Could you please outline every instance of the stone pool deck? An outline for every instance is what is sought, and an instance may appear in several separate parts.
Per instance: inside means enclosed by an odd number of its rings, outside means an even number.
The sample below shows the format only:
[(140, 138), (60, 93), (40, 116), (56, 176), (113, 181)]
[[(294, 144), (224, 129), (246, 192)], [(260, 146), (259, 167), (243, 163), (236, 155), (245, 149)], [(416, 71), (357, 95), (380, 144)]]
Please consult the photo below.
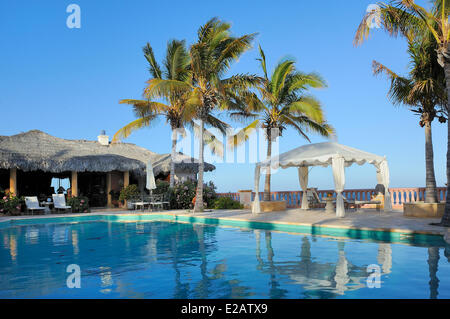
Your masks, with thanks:
[[(152, 212), (144, 211), (130, 211), (101, 209), (93, 210), (89, 215), (132, 214), (164, 214), (226, 219), (230, 220), (253, 221), (272, 223), (329, 227), (368, 230), (375, 230), (408, 233), (433, 234), (443, 235), (447, 242), (450, 242), (450, 228), (429, 225), (440, 221), (440, 219), (432, 218), (420, 218), (404, 217), (402, 211), (382, 212), (378, 212), (372, 209), (363, 209), (356, 211), (347, 211), (345, 218), (337, 218), (334, 213), (328, 213), (323, 210), (313, 210), (289, 209), (285, 211), (265, 213), (254, 215), (248, 210), (213, 210), (194, 214), (186, 210), (176, 210)], [(69, 216), (86, 216), (86, 214), (52, 214), (50, 215), (18, 216), (12, 216), (0, 217), (0, 222), (8, 220), (20, 219), (58, 217)]]

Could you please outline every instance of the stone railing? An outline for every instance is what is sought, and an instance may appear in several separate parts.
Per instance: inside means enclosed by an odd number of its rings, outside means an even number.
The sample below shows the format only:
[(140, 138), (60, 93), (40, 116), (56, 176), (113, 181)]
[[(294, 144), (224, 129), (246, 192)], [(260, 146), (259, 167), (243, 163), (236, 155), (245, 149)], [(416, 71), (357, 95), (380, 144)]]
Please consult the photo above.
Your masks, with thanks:
[[(403, 203), (415, 202), (424, 200), (425, 192), (425, 188), (388, 188), (391, 195), (392, 203), (394, 209), (403, 209)], [(271, 192), (271, 200), (282, 200), (286, 201), (288, 209), (289, 208), (301, 207), (302, 191), (279, 191), (275, 192)], [(347, 199), (360, 200), (369, 200), (374, 193), (373, 189), (347, 189), (342, 193)], [(438, 194), (438, 198), (441, 202), (445, 200), (446, 192), (446, 187), (437, 187)], [(229, 197), (235, 200), (239, 201), (240, 198), (239, 193), (218, 193), (218, 196)], [(334, 198), (336, 194), (334, 190), (318, 190), (317, 192), (320, 198), (326, 197), (328, 193), (332, 193)], [(263, 192), (258, 193), (261, 201), (263, 197)], [(254, 199), (255, 193), (252, 193), (252, 200)]]

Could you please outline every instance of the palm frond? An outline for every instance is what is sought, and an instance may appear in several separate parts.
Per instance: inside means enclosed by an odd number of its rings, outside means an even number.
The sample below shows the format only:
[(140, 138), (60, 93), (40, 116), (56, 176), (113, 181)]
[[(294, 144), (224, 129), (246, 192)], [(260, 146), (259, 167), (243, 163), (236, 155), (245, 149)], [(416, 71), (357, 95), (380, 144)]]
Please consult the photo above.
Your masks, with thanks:
[(155, 102), (147, 100), (125, 99), (119, 101), (119, 104), (124, 104), (133, 105), (135, 112), (138, 116), (144, 116), (144, 114), (157, 113), (162, 113), (167, 112), (167, 111), (170, 107), (167, 105), (159, 102)]
[[(217, 155), (221, 157), (223, 157), (224, 153), (224, 147), (223, 142), (220, 141), (213, 133), (206, 129), (204, 129), (203, 138), (205, 145), (209, 148), (212, 153), (212, 154)], [(195, 136), (200, 139), (200, 127), (197, 123), (193, 122), (192, 121), (192, 126), (194, 133)]]
[(324, 79), (320, 74), (316, 73), (310, 73), (306, 74), (302, 72), (297, 71), (294, 73), (289, 75), (287, 80), (288, 92), (292, 92), (298, 90), (304, 90), (308, 88), (323, 88), (327, 87), (326, 81)]
[(335, 130), (332, 126), (327, 123), (318, 123), (306, 116), (284, 116), (283, 119), (285, 123), (294, 127), (298, 130), (302, 128), (302, 132), (312, 132), (320, 135), (324, 137), (329, 137), (335, 134)]
[(261, 120), (257, 119), (233, 135), (228, 137), (228, 139), (227, 143), (230, 148), (233, 148), (243, 144), (244, 143), (249, 139), (250, 135), (256, 131), (256, 129), (260, 127), (260, 121)]
[(150, 79), (152, 80), (147, 81), (148, 86), (144, 89), (144, 95), (148, 98), (157, 98), (164, 97), (168, 98), (174, 94), (183, 94), (192, 89), (191, 85), (185, 82), (176, 80)]
[(157, 78), (161, 79), (162, 77), (162, 73), (160, 68), (155, 58), (153, 50), (149, 43), (147, 43), (143, 48), (144, 55), (149, 64), (149, 71), (151, 74), (153, 78)]
[(112, 139), (112, 143), (117, 142), (130, 136), (133, 132), (142, 128), (145, 127), (149, 126), (152, 121), (156, 118), (156, 115), (151, 115), (143, 117), (142, 117), (131, 122), (120, 129), (115, 133)]
[(258, 46), (259, 50), (259, 53), (261, 58), (257, 58), (258, 61), (260, 61), (261, 67), (263, 71), (265, 80), (267, 81), (268, 79), (267, 69), (266, 62), (265, 54), (260, 45)]
[(294, 63), (296, 63), (292, 60), (287, 59), (279, 63), (275, 68), (271, 77), (271, 91), (272, 95), (276, 98), (278, 97), (279, 93), (283, 88), (285, 84), (285, 80), (289, 73), (290, 74), (294, 69)]
[(313, 120), (318, 123), (322, 123), (324, 120), (324, 114), (321, 105), (320, 101), (314, 97), (310, 95), (303, 95), (296, 101), (286, 106), (282, 111), (290, 114), (297, 115), (303, 115), (307, 116)]
[(167, 47), (167, 52), (166, 57), (164, 63), (166, 69), (167, 75), (167, 79), (182, 81), (186, 80), (188, 73), (188, 67), (190, 64), (190, 58), (185, 46), (185, 40), (173, 40), (168, 42)]
[(224, 134), (226, 134), (226, 132), (229, 127), (229, 125), (211, 114), (208, 114), (208, 115), (205, 120), (205, 123), (211, 126), (212, 127), (216, 128)]
[(230, 67), (231, 63), (236, 60), (246, 51), (251, 48), (251, 44), (257, 34), (255, 33), (251, 34), (247, 34), (237, 38), (232, 38), (228, 39), (229, 43), (221, 51), (215, 62), (213, 69), (217, 70), (217, 72), (221, 73), (226, 69)]

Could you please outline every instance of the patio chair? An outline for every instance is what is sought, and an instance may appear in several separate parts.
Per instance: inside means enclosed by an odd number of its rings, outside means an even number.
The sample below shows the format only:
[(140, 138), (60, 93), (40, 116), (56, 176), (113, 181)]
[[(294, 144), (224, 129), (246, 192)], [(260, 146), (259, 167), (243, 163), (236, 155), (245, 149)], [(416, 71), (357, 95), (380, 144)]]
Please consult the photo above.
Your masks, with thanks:
[(139, 202), (139, 199), (136, 197), (132, 197), (134, 198), (131, 198), (127, 200), (126, 199), (127, 209), (130, 210), (136, 209), (136, 207), (135, 203)]
[(162, 208), (164, 209), (165, 205), (166, 206), (168, 210), (170, 206), (169, 195), (168, 193), (164, 193), (166, 194), (162, 194)]
[(164, 205), (163, 202), (163, 194), (154, 194), (156, 195), (152, 195), (151, 198), (150, 203), (151, 201), (152, 211), (154, 206), (160, 206), (162, 210)]
[(139, 206), (141, 210), (144, 210), (145, 208), (145, 206), (150, 207), (151, 205), (151, 197), (149, 196), (143, 196), (139, 199), (133, 202), (133, 204), (135, 208), (137, 211)]
[(348, 200), (344, 195), (343, 197), (344, 201), (344, 205), (345, 209), (354, 209), (355, 211), (360, 208), (364, 205), (371, 204), (377, 204), (376, 206), (377, 210), (379, 210), (379, 206), (378, 204), (381, 204), (381, 201), (376, 199), (372, 199), (368, 201), (362, 201), (352, 200)]
[(31, 215), (34, 215), (34, 212), (39, 212), (40, 210), (43, 214), (45, 211), (45, 207), (41, 207), (39, 204), (39, 202), (37, 196), (33, 196), (31, 197), (25, 197), (26, 210), (28, 214), (29, 213), (31, 212)]
[(310, 208), (324, 208), (326, 204), (326, 203), (321, 200), (315, 188), (308, 188), (307, 191), (307, 197), (308, 203)]
[(71, 206), (67, 206), (66, 203), (64, 194), (52, 194), (53, 201), (54, 205), (54, 208), (56, 211), (61, 210), (65, 211), (70, 210), (72, 210)]

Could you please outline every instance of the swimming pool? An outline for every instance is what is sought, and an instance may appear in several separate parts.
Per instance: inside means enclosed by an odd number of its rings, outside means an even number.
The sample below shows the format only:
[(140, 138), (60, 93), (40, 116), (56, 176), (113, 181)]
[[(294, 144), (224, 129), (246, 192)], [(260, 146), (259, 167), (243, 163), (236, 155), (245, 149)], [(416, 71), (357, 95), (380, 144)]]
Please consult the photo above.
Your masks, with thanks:
[[(450, 298), (450, 249), (440, 236), (414, 235), (335, 229), (313, 229), (290, 225), (277, 225), (261, 223), (245, 224), (233, 221), (219, 222), (212, 220), (158, 216), (149, 217), (97, 216), (34, 219), (0, 223), (0, 298)], [(67, 284), (72, 272), (67, 272), (69, 264), (79, 266), (81, 273), (80, 288), (69, 288)]]

